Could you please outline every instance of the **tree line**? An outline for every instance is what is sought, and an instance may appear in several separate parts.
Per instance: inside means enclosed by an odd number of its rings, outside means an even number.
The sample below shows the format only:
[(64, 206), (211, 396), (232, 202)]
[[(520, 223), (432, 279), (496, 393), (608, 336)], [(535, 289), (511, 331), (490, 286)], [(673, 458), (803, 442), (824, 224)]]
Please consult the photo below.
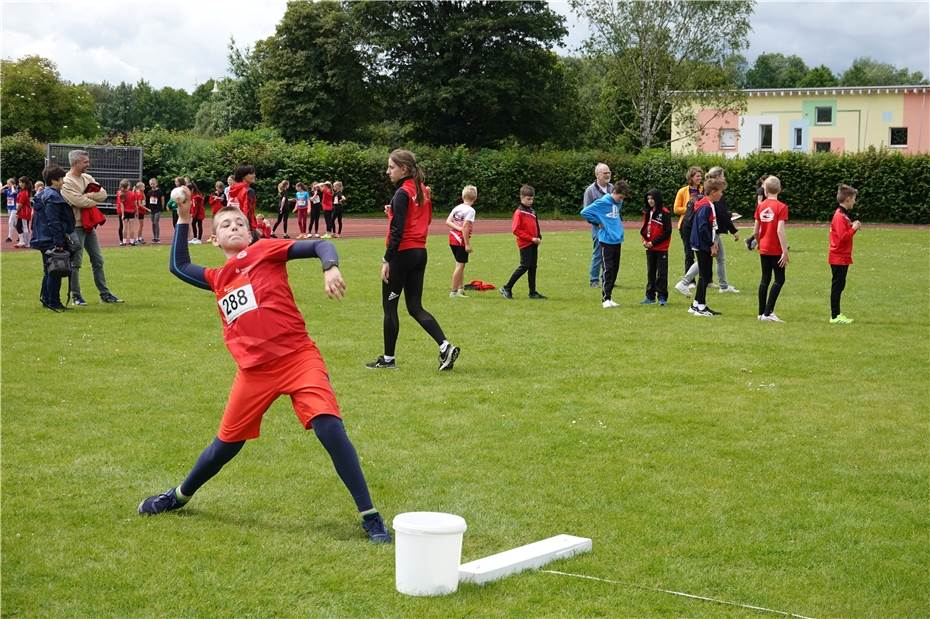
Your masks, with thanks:
[[(553, 52), (567, 36), (564, 17), (540, 2), (515, 2), (421, 0), (412, 2), (359, 0), (343, 2), (290, 2), (273, 35), (242, 49), (228, 42), (229, 77), (200, 83), (191, 93), (176, 87), (153, 88), (148, 82), (71, 84), (62, 80), (51, 60), (34, 56), (2, 63), (3, 135), (25, 130), (43, 142), (77, 137), (90, 142), (157, 127), (215, 138), (240, 129), (273, 128), (288, 141), (351, 141), (376, 144), (466, 145), (473, 148), (518, 145), (635, 151), (668, 145), (673, 112), (680, 97), (699, 92), (704, 105), (722, 108), (740, 107), (743, 98), (737, 89), (923, 83), (923, 75), (866, 58), (857, 59), (839, 76), (823, 65), (809, 69), (800, 57), (762, 53), (751, 66), (741, 54), (750, 36), (753, 1), (657, 1), (570, 0), (573, 11), (590, 22), (592, 33), (577, 57)], [(693, 26), (713, 22), (713, 30)]]

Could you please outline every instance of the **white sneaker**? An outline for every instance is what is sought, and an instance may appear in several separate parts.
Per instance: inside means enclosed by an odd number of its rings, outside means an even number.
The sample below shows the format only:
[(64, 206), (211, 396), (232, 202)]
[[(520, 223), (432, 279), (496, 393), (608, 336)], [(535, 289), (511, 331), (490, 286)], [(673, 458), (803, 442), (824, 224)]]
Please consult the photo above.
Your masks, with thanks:
[(725, 288), (720, 288), (719, 291), (721, 293), (740, 293), (740, 291), (734, 287), (733, 286), (729, 286)]
[(679, 281), (674, 287), (676, 291), (680, 293), (685, 296), (692, 296), (688, 286), (681, 281)]
[(619, 304), (616, 303), (610, 299), (603, 301), (602, 306), (602, 308), (607, 309), (612, 308), (619, 307)]
[(689, 305), (688, 312), (690, 314), (694, 314), (698, 311), (697, 310), (696, 306), (692, 305), (690, 307)]
[(772, 313), (767, 316), (763, 316), (763, 320), (780, 323), (784, 323), (785, 321), (779, 318), (776, 314)]
[(767, 319), (765, 316), (760, 314), (757, 317), (759, 321), (766, 321)]
[(688, 288), (689, 290), (693, 290), (696, 288), (696, 284), (692, 282), (693, 283), (688, 284)]

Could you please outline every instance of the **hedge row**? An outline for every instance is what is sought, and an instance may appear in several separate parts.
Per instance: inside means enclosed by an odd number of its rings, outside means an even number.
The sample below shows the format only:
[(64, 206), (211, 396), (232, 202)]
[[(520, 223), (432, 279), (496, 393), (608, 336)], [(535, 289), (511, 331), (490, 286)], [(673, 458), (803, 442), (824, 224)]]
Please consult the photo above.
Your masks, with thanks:
[[(833, 214), (837, 184), (846, 183), (859, 188), (858, 215), (865, 221), (928, 224), (930, 220), (930, 155), (907, 156), (882, 150), (846, 155), (827, 154), (767, 153), (731, 160), (706, 155), (674, 156), (664, 151), (652, 151), (636, 155), (594, 151), (558, 151), (511, 147), (498, 150), (471, 150), (464, 147), (414, 147), (434, 194), (434, 208), (441, 213), (455, 205), (464, 184), (475, 184), (479, 190), (479, 210), (503, 214), (516, 207), (520, 186), (527, 182), (537, 189), (536, 207), (546, 216), (575, 217), (585, 187), (592, 182), (595, 162), (604, 161), (612, 168), (614, 179), (627, 178), (637, 197), (652, 188), (659, 188), (670, 204), (689, 165), (726, 167), (730, 208), (749, 216), (755, 206), (755, 180), (764, 173), (777, 175), (783, 183), (783, 200), (789, 204), (793, 219), (825, 221)], [(296, 181), (342, 180), (346, 187), (348, 213), (375, 213), (390, 199), (392, 189), (385, 173), (388, 148), (353, 144), (287, 143), (271, 130), (240, 131), (214, 140), (159, 129), (131, 134), (126, 143), (144, 147), (144, 175), (158, 177), (164, 187), (177, 175), (189, 175), (206, 191), (218, 180), (224, 180), (239, 162), (248, 162), (257, 167), (259, 201), (264, 208), (273, 208), (278, 180), (285, 178)], [(42, 166), (41, 146), (22, 134), (2, 138), (3, 177), (23, 174), (36, 178)], [(631, 199), (639, 208), (640, 197)]]

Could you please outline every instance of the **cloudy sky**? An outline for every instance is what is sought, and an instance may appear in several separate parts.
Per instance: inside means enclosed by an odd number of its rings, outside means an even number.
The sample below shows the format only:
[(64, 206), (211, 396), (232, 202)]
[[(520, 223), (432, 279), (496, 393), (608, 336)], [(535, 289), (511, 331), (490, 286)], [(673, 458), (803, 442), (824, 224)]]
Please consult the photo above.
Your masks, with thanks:
[[(170, 85), (191, 90), (197, 84), (226, 73), (226, 47), (231, 35), (240, 48), (270, 35), (283, 14), (287, 0), (255, 0), (247, 2), (229, 2), (225, 0), (87, 0), (82, 1), (2, 0), (0, 56), (9, 60), (36, 53), (54, 60), (63, 78), (73, 82), (135, 82), (143, 78), (157, 88)], [(754, 34), (746, 55), (751, 63), (760, 52), (796, 53), (810, 66), (824, 64), (838, 73), (848, 68), (855, 57), (866, 56), (930, 76), (930, 3), (926, 0), (874, 2), (758, 2), (753, 20)], [(574, 51), (588, 35), (586, 24), (571, 15), (567, 1), (552, 1), (552, 8), (567, 16), (570, 34), (561, 53)]]

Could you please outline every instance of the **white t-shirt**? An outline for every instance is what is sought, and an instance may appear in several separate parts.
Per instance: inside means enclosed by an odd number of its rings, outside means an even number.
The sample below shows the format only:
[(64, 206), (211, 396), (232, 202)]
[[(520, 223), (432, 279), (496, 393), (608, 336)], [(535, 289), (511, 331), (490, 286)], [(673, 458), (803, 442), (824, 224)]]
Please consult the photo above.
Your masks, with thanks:
[[(453, 224), (462, 225), (467, 222), (474, 224), (476, 213), (475, 209), (471, 206), (463, 203), (453, 208), (451, 213)], [(450, 229), (449, 238), (450, 245), (465, 246), (465, 241), (463, 233), (456, 230)]]

